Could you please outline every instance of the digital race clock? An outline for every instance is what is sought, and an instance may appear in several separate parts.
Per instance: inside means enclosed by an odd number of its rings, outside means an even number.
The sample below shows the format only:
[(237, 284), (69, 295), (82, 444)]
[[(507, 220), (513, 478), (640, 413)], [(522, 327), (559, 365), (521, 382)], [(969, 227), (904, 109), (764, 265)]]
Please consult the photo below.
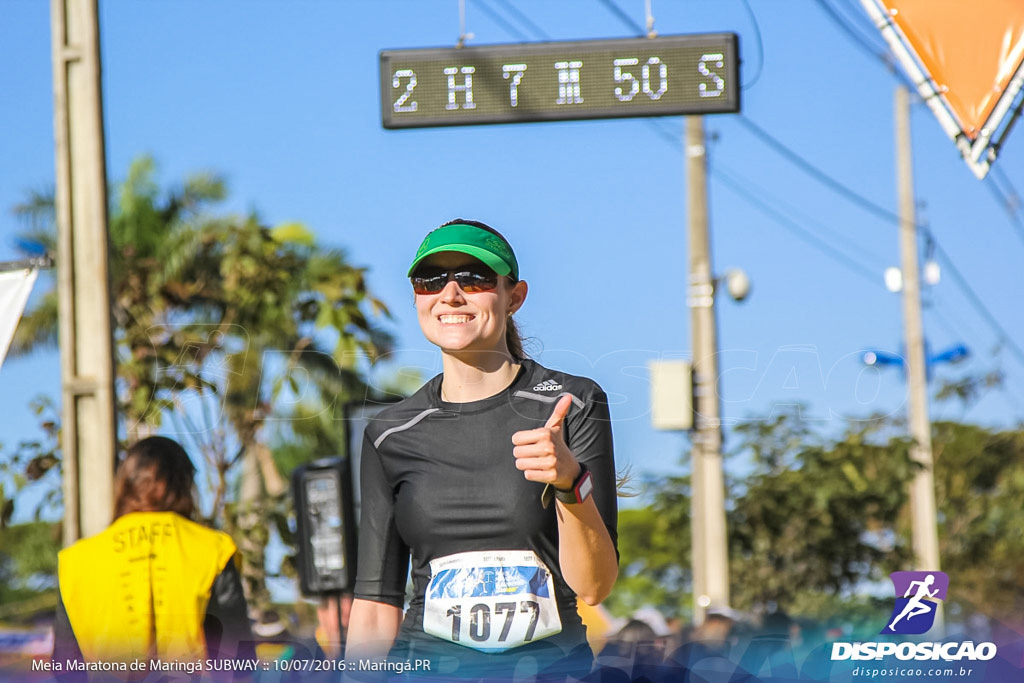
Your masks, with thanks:
[(740, 107), (738, 38), (734, 33), (648, 37), (644, 38), (477, 46), (458, 48), (384, 50), (379, 54), (383, 127), (396, 128), (738, 112)]

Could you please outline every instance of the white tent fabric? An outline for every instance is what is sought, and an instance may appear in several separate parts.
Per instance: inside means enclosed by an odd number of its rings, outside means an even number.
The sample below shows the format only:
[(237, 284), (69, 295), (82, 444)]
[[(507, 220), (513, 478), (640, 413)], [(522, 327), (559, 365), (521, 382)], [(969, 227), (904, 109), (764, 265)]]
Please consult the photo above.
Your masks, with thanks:
[(2, 365), (36, 279), (38, 271), (34, 269), (27, 269), (7, 272), (0, 272), (0, 367)]

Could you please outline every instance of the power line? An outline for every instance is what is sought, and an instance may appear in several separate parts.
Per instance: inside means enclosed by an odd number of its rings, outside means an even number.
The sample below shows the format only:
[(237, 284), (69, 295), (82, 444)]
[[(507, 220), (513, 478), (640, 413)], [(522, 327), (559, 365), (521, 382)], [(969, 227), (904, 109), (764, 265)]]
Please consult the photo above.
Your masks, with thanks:
[[(957, 326), (953, 324), (944, 316), (940, 314), (935, 305), (925, 308), (925, 311), (941, 325), (952, 338), (957, 339), (963, 339), (969, 336), (962, 333)], [(1018, 414), (1022, 413), (1019, 397), (1010, 387), (1006, 386), (1005, 382), (1000, 382), (995, 388), (1002, 393), (1009, 404)], [(996, 364), (994, 369), (999, 370), (999, 365)], [(1002, 344), (998, 340), (996, 344)]]
[[(748, 190), (756, 190), (762, 202), (768, 205), (774, 205), (776, 211), (789, 217), (794, 217), (801, 220), (803, 224), (812, 226), (816, 234), (830, 234), (829, 244), (839, 243), (844, 249), (844, 254), (857, 253), (863, 263), (876, 263), (885, 261), (885, 257), (867, 250), (860, 244), (850, 239), (844, 234), (831, 229), (825, 224), (808, 215), (795, 206), (784, 201), (775, 193), (733, 171), (728, 171), (734, 182), (740, 183), (742, 187)], [(876, 285), (880, 281), (876, 276), (873, 281)], [(872, 270), (876, 266), (866, 266), (867, 270)]]
[(678, 149), (682, 148), (682, 134), (678, 130), (674, 133), (669, 130), (664, 126), (661, 125), (661, 120), (649, 118), (644, 121), (658, 136)]
[(869, 268), (851, 259), (848, 254), (834, 247), (777, 210), (766, 202), (754, 196), (745, 189), (748, 183), (735, 180), (730, 174), (716, 164), (711, 167), (711, 174), (745, 200), (794, 234), (803, 241), (864, 278), (875, 285), (879, 285), (878, 275)]
[[(805, 171), (855, 203), (888, 221), (899, 223), (899, 218), (896, 214), (865, 197), (851, 190), (842, 183), (826, 174), (755, 124), (744, 116), (740, 115), (737, 120), (763, 141)], [(642, 34), (644, 29), (625, 13), (611, 0), (598, 0), (610, 10), (625, 24)], [(833, 18), (849, 31), (853, 32), (835, 12), (831, 6), (823, 5)], [(757, 27), (757, 23), (750, 6), (746, 5)], [(759, 28), (756, 29), (760, 37)], [(823, 4), (824, 0), (818, 1)]]
[(1006, 386), (1005, 382), (1000, 382), (997, 389), (1002, 393), (1006, 399), (1016, 411), (1018, 415), (1021, 415), (1024, 411), (1018, 396)]
[[(1021, 199), (1010, 181), (1001, 170), (992, 170), (984, 183), (1000, 205), (1006, 212), (1013, 228), (1020, 239), (1024, 242), (1024, 219), (1021, 215)], [(1009, 192), (1004, 192), (997, 182), (997, 172), (999, 180), (1009, 187)]]
[[(806, 172), (848, 199), (885, 220), (899, 224), (900, 218), (894, 212), (851, 190), (845, 185), (822, 171), (741, 114), (737, 120), (760, 139)], [(877, 51), (864, 36), (851, 26), (847, 19), (838, 13), (828, 0), (816, 0), (818, 4), (826, 13), (859, 47), (884, 64), (903, 82), (907, 84), (907, 77), (895, 67), (885, 51)], [(1019, 236), (1024, 240), (1024, 220), (1018, 210), (1020, 199), (1014, 190), (1010, 199), (993, 183), (987, 184), (1002, 206), (1006, 209)], [(643, 34), (643, 28), (625, 13), (611, 0), (599, 0), (602, 4), (615, 14), (621, 21), (638, 33)], [(742, 0), (754, 22), (760, 46), (760, 32), (754, 14), (747, 0)], [(664, 131), (658, 130), (659, 135), (667, 139)], [(991, 317), (990, 313), (984, 308), (985, 317)], [(677, 145), (677, 140), (673, 138), (671, 142)], [(762, 50), (761, 55), (762, 64), (764, 59)]]
[[(542, 39), (546, 40), (550, 39), (545, 31), (508, 0), (493, 0), (504, 8), (506, 12), (516, 17), (519, 22)], [(493, 19), (510, 33), (526, 43), (530, 37), (513, 26), (493, 9), (486, 5), (486, 0), (478, 0), (478, 5)], [(658, 137), (678, 148), (682, 145), (681, 135), (672, 133), (661, 126), (658, 120), (649, 118), (644, 121)], [(642, 29), (611, 0), (601, 0), (615, 15), (642, 34)]]
[[(822, 171), (741, 114), (736, 119), (762, 141), (804, 171), (842, 196), (886, 221), (899, 225), (901, 219), (897, 214), (849, 188), (844, 184)], [(853, 261), (844, 253), (834, 249), (763, 202), (749, 195), (740, 185), (713, 169), (712, 173), (740, 195), (766, 212), (781, 224), (795, 231), (800, 237), (874, 283), (878, 283), (875, 275), (862, 265)], [(945, 262), (948, 269), (976, 309), (998, 333), (1000, 342), (1007, 345), (1020, 362), (1024, 365), (1024, 351), (1014, 343), (1006, 331), (970, 286), (934, 237), (925, 227), (926, 233)], [(881, 53), (876, 53), (824, 0), (817, 0), (819, 4), (834, 21), (860, 46), (888, 66), (893, 73), (906, 84), (906, 77)], [(598, 1), (639, 35), (645, 35), (645, 29), (626, 14), (611, 0)], [(655, 131), (664, 138), (668, 135), (656, 127)], [(672, 144), (680, 144), (673, 137)]]
[[(743, 116), (739, 116), (738, 120), (779, 153), (810, 175), (848, 199), (859, 204), (865, 209), (897, 225), (901, 222), (897, 215), (854, 191), (825, 173), (795, 153), (782, 143), (771, 136)], [(997, 333), (999, 340), (1007, 346), (1018, 360), (1024, 366), (1024, 351), (1013, 340), (959, 271), (927, 227), (919, 225), (922, 235), (931, 240), (937, 253), (941, 256), (947, 268), (980, 315), (988, 322)]]
[(756, 16), (752, 9), (749, 0), (741, 0), (752, 23), (755, 33), (758, 57), (757, 70), (751, 80), (741, 85), (741, 90), (750, 89), (760, 78), (764, 69), (765, 59), (762, 33)]
[[(860, 48), (883, 63), (891, 73), (912, 91), (916, 91), (916, 86), (901, 69), (897, 68), (888, 50), (878, 51), (861, 32), (853, 28), (849, 21), (837, 11), (829, 0), (816, 0), (817, 4), (842, 31)], [(1020, 213), (1020, 198), (1012, 184), (999, 167), (993, 166), (985, 183), (997, 201), (1006, 211), (1017, 235), (1024, 241), (1024, 218)], [(998, 175), (1009, 190), (1009, 199), (996, 182), (994, 175)]]
[(993, 166), (990, 177), (994, 179), (998, 178), (1001, 183), (1008, 188), (1008, 192), (1010, 196), (1007, 208), (1013, 216), (1018, 216), (1019, 212), (1022, 207), (1022, 201), (1019, 193), (1014, 187), (1012, 182), (1003, 170), (1001, 166)]
[(870, 40), (861, 34), (858, 30), (854, 29), (844, 16), (840, 15), (828, 0), (816, 0), (818, 5), (828, 16), (852, 41), (856, 46), (884, 64), (891, 69), (893, 65), (892, 61), (888, 58), (886, 50), (878, 51), (874, 45), (870, 44)]
[(888, 221), (899, 224), (900, 220), (898, 215), (876, 203), (864, 196), (855, 192), (839, 181), (822, 171), (765, 131), (743, 115), (739, 115), (735, 119), (766, 144), (810, 175), (829, 187), (834, 191), (868, 211)]
[(598, 0), (603, 5), (621, 21), (633, 30), (640, 36), (645, 36), (647, 32), (644, 27), (639, 24), (627, 14), (612, 0)]
[(960, 328), (952, 323), (944, 314), (940, 312), (940, 308), (937, 299), (939, 297), (934, 297), (930, 304), (923, 307), (923, 311), (938, 322), (952, 338), (965, 338), (969, 336), (964, 334)]
[(966, 279), (955, 266), (950, 258), (926, 228), (925, 233), (932, 241), (937, 254), (941, 257), (946, 267), (961, 288), (971, 301), (977, 310), (998, 333), (998, 341), (1006, 345), (1022, 365), (1024, 365), (1024, 350), (1014, 342), (1012, 338), (988, 309), (980, 298), (969, 285)]
[[(740, 115), (737, 120), (766, 144), (807, 173), (836, 192), (864, 209), (889, 222), (899, 225), (900, 219), (897, 214), (852, 190), (842, 183), (822, 171), (769, 134), (744, 116)], [(793, 230), (804, 239), (872, 281), (877, 282), (863, 267), (823, 242), (762, 202), (750, 196), (736, 183), (711, 171), (732, 189), (771, 215), (783, 225)], [(934, 237), (929, 234), (930, 238), (957, 282), (967, 295), (976, 309), (997, 332), (1002, 343), (1006, 344), (1023, 365), (1024, 353), (1012, 340), (995, 317), (987, 308), (960, 273)], [(907, 83), (907, 77), (891, 63), (886, 52), (877, 52), (825, 0), (818, 0), (818, 4), (828, 15), (856, 44), (882, 63), (903, 82)], [(645, 33), (643, 29), (610, 0), (599, 1), (641, 36)]]
[[(765, 61), (762, 35), (757, 18), (748, 0), (741, 0), (752, 23), (756, 38), (758, 61), (757, 71), (751, 80), (741, 85), (742, 90), (751, 88), (759, 79), (763, 71)], [(620, 8), (611, 0), (598, 0), (609, 10), (625, 25), (640, 35), (646, 35), (646, 30)]]
[(545, 41), (550, 39), (546, 32), (535, 23), (519, 9), (514, 6), (509, 0), (496, 0), (498, 4), (505, 8), (506, 12), (516, 17), (521, 24)]
[(477, 0), (476, 5), (487, 15), (507, 32), (518, 38), (522, 42), (528, 41), (528, 36), (507, 20), (492, 8), (483, 0)]

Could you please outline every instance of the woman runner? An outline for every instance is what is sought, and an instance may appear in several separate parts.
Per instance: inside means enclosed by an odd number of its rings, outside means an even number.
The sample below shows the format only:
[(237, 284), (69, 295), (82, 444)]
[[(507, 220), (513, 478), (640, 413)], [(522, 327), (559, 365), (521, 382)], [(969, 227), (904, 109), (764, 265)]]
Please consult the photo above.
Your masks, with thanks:
[[(593, 606), (607, 597), (617, 577), (616, 486), (610, 420), (606, 395), (594, 381), (546, 368), (525, 356), (512, 315), (525, 303), (528, 289), (510, 245), (497, 231), (480, 222), (457, 219), (427, 234), (408, 269), (423, 336), (441, 350), (443, 371), (412, 396), (378, 414), (366, 428), (361, 459), (361, 513), (358, 570), (348, 636), (347, 669), (405, 672), (447, 680), (461, 678), (498, 680), (537, 673), (552, 681), (587, 674), (594, 660), (576, 606), (577, 597)], [(412, 594), (405, 611), (406, 583), (411, 561)]]

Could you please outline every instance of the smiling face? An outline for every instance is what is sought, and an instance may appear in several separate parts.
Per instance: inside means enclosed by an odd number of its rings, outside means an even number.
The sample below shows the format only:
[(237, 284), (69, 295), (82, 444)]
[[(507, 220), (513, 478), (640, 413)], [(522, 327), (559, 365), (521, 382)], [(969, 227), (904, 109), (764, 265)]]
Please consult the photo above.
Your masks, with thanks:
[[(415, 294), (415, 304), (419, 322), (425, 337), (444, 351), (474, 364), (473, 354), (492, 352), (509, 355), (505, 340), (507, 318), (521, 307), (527, 292), (527, 284), (521, 281), (513, 284), (507, 277), (498, 277), (498, 287), (491, 291), (465, 293), (454, 280), (448, 281), (440, 292), (432, 294)], [(467, 265), (486, 268), (479, 260), (459, 252), (441, 252), (428, 257), (419, 266), (423, 268), (440, 268), (451, 270)]]

